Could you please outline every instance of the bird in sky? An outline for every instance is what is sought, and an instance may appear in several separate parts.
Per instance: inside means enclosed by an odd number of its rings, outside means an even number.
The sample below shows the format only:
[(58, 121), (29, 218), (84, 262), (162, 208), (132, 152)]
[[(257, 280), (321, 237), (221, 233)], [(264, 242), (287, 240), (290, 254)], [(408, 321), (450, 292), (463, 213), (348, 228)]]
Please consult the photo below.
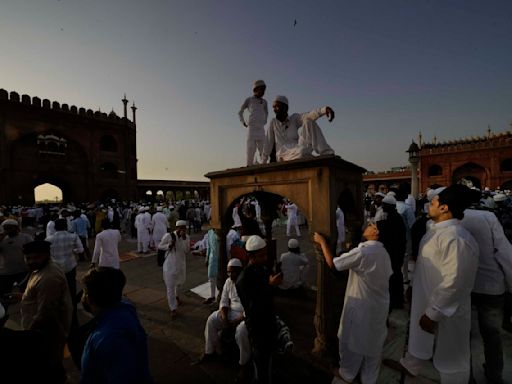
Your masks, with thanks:
[(295, 27), (297, 25), (297, 21), (295, 18), (293, 26)]

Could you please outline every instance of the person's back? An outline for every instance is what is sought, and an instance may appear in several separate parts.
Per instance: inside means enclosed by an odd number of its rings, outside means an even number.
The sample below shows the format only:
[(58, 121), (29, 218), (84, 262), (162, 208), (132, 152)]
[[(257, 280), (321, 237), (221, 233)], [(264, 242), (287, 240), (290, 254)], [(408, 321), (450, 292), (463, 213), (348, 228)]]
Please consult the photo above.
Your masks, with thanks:
[(141, 325), (133, 305), (127, 302), (119, 302), (118, 304), (103, 311), (96, 319), (96, 325), (93, 329), (87, 341), (82, 358), (82, 371), (81, 384), (89, 383), (100, 384), (104, 383), (143, 384), (152, 382), (148, 365), (147, 337)]

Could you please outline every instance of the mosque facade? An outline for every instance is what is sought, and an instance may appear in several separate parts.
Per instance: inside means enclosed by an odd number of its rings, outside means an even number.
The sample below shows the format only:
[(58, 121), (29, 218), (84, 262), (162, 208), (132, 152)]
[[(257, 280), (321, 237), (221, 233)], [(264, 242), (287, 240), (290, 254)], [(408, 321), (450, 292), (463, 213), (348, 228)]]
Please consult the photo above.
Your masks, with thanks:
[[(417, 149), (418, 165), (417, 180), (419, 193), (423, 192), (430, 186), (436, 184), (445, 186), (462, 181), (467, 185), (483, 189), (487, 188), (491, 189), (512, 190), (512, 132), (492, 133), (489, 128), (486, 135), (481, 137), (471, 137), (452, 141), (422, 143), (420, 139)], [(368, 172), (363, 177), (363, 182), (367, 191), (372, 194), (378, 191), (386, 192), (390, 187), (405, 183), (410, 185), (414, 182), (412, 178), (411, 165), (384, 172)]]
[(127, 99), (123, 98), (124, 108), (124, 117), (117, 116), (113, 111), (108, 114), (57, 102), (12, 92), (0, 88), (0, 176), (3, 184), (0, 190), (0, 201), (9, 204), (32, 204), (34, 200), (34, 188), (45, 183), (53, 184), (61, 189), (64, 201), (91, 201), (113, 198), (125, 200), (135, 200), (137, 196), (137, 175), (135, 105), (132, 106), (133, 117), (131, 121), (127, 118)]

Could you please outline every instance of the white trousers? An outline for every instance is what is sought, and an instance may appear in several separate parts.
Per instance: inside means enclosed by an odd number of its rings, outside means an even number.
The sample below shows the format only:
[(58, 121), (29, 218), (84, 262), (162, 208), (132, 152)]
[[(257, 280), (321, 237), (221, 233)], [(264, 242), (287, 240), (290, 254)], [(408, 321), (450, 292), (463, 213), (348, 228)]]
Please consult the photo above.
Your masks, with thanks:
[(295, 228), (296, 234), (296, 236), (300, 237), (301, 235), (301, 233), (299, 227), (297, 223), (297, 218), (293, 219), (288, 218), (287, 223), (287, 236), (291, 236), (291, 230), (292, 224)]
[(367, 356), (356, 353), (350, 350), (347, 343), (342, 343), (341, 340), (339, 345), (340, 363), (339, 371), (340, 375), (345, 381), (352, 382), (360, 370), (361, 384), (372, 384), (377, 383), (381, 361), (381, 356)]
[[(207, 320), (204, 333), (205, 335), (205, 354), (210, 354), (218, 351), (219, 347), (219, 333), (225, 326), (220, 317), (220, 310), (217, 310), (210, 315)], [(243, 320), (237, 327), (235, 333), (235, 339), (240, 352), (239, 361), (239, 365), (245, 365), (250, 360), (251, 354), (251, 346), (249, 340), (248, 331)], [(240, 312), (228, 311), (228, 320), (232, 321), (240, 316)]]
[[(441, 380), (441, 384), (468, 384), (470, 377), (470, 371), (450, 372), (440, 372), (438, 369), (440, 376)], [(407, 352), (405, 357), (400, 359), (400, 363), (410, 372), (414, 375), (418, 375), (429, 360), (420, 359), (414, 356)]]
[(178, 291), (177, 276), (168, 272), (164, 271), (163, 276), (164, 282), (166, 286), (168, 305), (171, 311), (177, 310), (178, 305), (176, 297), (178, 296)]
[(303, 125), (299, 132), (299, 142), (295, 145), (286, 145), (280, 148), (277, 154), (277, 161), (286, 161), (310, 157), (314, 151), (320, 155), (330, 155), (334, 154), (334, 150), (328, 144), (320, 128), (316, 122), (312, 120), (307, 119), (303, 121)]
[(256, 152), (257, 149), (261, 157), (263, 153), (264, 139), (256, 139), (248, 138), (246, 143), (247, 147), (247, 166), (251, 166), (251, 165), (255, 164), (254, 159)]
[(210, 284), (210, 289), (211, 295), (210, 293), (210, 298), (215, 298), (216, 296), (216, 291), (217, 277), (212, 277), (208, 279)]

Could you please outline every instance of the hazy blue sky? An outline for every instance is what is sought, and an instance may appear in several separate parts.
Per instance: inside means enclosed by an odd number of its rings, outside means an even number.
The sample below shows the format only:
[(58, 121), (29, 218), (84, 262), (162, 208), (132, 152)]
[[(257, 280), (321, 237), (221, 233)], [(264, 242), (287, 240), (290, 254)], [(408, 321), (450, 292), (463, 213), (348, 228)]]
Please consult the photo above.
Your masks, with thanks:
[(512, 0), (438, 0), (312, 1), (172, 0), (2, 0), (0, 4), (0, 88), (82, 107), (109, 112), (112, 108), (122, 116), (122, 94), (137, 104), (137, 149), (139, 178), (202, 180), (205, 173), (245, 165), (245, 132), (236, 114), (243, 100), (251, 94), (252, 81), (262, 78), (266, 81), (269, 106), (277, 93), (289, 96), (291, 112), (303, 112), (328, 104), (336, 111), (336, 119), (330, 124), (323, 118), (319, 124), (338, 155), (370, 170), (378, 171), (408, 163), (406, 149), (421, 129), (425, 140), (431, 141), (434, 136), (447, 140), (474, 135), (483, 135), (489, 124), (494, 131), (507, 131), (512, 120)]

